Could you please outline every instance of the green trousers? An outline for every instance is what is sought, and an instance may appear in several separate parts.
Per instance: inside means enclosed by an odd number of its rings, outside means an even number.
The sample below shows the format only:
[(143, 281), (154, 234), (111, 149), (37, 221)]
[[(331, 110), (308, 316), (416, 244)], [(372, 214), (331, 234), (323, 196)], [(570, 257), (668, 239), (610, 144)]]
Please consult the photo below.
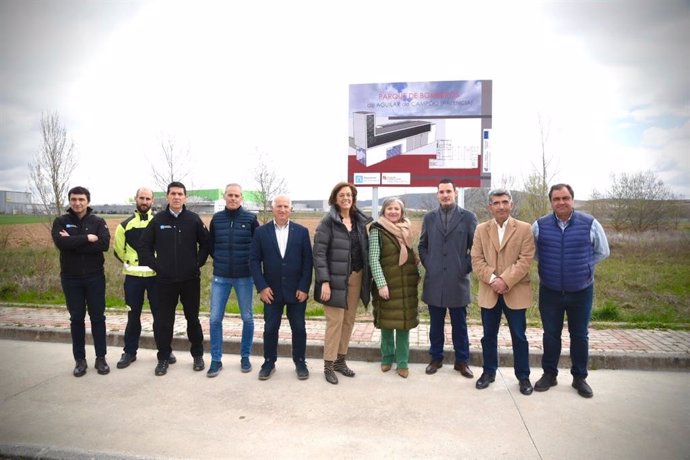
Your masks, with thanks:
[(381, 329), (381, 344), (382, 364), (392, 364), (395, 362), (398, 369), (407, 369), (409, 358), (409, 330), (387, 329)]

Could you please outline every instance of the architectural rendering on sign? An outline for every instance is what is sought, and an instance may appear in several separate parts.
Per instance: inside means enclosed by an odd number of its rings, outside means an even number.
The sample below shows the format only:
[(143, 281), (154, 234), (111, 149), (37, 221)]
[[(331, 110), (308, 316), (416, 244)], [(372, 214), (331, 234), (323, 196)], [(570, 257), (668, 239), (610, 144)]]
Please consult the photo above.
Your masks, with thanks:
[(468, 187), (489, 186), (491, 178), (488, 156), (489, 150), (489, 135), (491, 128), (492, 84), (490, 80), (415, 82), (350, 85), (350, 135), (348, 141), (348, 178), (357, 185), (368, 186), (435, 186), (441, 178), (452, 178), (459, 186)]

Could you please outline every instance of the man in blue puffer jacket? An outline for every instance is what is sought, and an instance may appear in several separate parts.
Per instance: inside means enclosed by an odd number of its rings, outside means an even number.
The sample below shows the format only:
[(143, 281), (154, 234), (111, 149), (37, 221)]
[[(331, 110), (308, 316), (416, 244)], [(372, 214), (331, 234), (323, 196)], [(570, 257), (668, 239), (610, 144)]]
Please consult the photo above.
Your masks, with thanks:
[(211, 364), (207, 373), (207, 377), (216, 377), (222, 368), (223, 337), (222, 324), (228, 299), (231, 291), (234, 286), (239, 306), (243, 325), (241, 343), (241, 372), (251, 372), (250, 354), (253, 342), (254, 327), (253, 314), (253, 283), (249, 263), (251, 244), (255, 229), (259, 226), (256, 216), (242, 207), (242, 190), (240, 184), (232, 183), (226, 186), (224, 197), (227, 207), (213, 215), (210, 225), (210, 252), (213, 259), (213, 276), (211, 288), (210, 310)]
[(567, 312), (570, 339), (571, 373), (573, 377), (572, 385), (582, 397), (591, 398), (594, 392), (586, 381), (588, 362), (588, 328), (592, 309), (595, 265), (607, 257), (610, 253), (606, 236), (600, 223), (591, 216), (573, 209), (574, 192), (571, 186), (566, 184), (556, 184), (549, 190), (549, 198), (553, 212), (542, 217), (533, 224), (532, 229), (535, 240), (540, 281), (539, 308), (544, 332), (542, 366), (544, 374), (534, 387), (535, 391), (546, 391), (552, 386), (557, 385), (558, 363), (561, 351), (561, 338), (564, 316)]

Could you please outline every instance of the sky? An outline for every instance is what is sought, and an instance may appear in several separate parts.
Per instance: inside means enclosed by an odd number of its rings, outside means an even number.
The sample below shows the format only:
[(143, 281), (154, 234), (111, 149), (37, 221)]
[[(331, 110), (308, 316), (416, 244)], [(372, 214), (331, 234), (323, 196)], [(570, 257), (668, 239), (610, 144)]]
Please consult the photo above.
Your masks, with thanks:
[[(246, 189), (257, 188), (253, 178), (259, 155), (284, 179), (292, 199), (326, 199), (332, 187), (347, 175), (348, 91), (351, 83), (493, 80), (492, 185), (510, 184), (517, 189), (542, 159), (540, 126), (546, 130), (545, 147), (552, 183), (568, 182), (579, 199), (608, 189), (611, 175), (651, 170), (679, 197), (690, 198), (690, 1), (684, 0), (544, 2), (361, 0), (342, 2), (296, 1), (232, 2), (220, 1), (0, 0), (0, 190), (30, 191), (28, 164), (41, 146), (40, 123), (42, 113), (57, 112), (75, 146), (79, 164), (70, 182), (90, 188), (93, 204), (125, 203), (141, 185), (153, 185), (151, 165), (162, 160), (161, 140), (170, 139), (189, 154), (188, 175), (184, 181), (188, 188), (219, 188), (236, 181)], [(402, 190), (379, 190), (379, 196), (406, 192)], [(370, 197), (370, 189), (363, 189), (359, 197)]]

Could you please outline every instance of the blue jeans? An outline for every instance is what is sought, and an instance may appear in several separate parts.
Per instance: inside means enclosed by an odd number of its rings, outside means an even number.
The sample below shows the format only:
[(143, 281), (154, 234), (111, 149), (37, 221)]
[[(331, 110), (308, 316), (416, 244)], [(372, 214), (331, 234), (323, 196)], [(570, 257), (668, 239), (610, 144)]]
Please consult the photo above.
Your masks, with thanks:
[(85, 359), (85, 318), (88, 310), (96, 357), (105, 357), (107, 350), (106, 342), (105, 307), (105, 278), (103, 274), (82, 278), (61, 278), (61, 283), (70, 317), (70, 324), (73, 354), (74, 359)]
[[(306, 302), (286, 304), (287, 317), (290, 325), (292, 338), (292, 355), (294, 363), (304, 362), (306, 349), (306, 329), (305, 320)], [(275, 362), (277, 358), (278, 341), (283, 309), (283, 304), (264, 304), (264, 318), (265, 322), (264, 333), (264, 357), (266, 361)]]
[(539, 307), (544, 332), (543, 337), (543, 348), (542, 367), (545, 373), (558, 374), (558, 364), (561, 352), (561, 335), (563, 327), (564, 316), (567, 312), (570, 340), (571, 374), (575, 377), (588, 377), (588, 327), (591, 314), (593, 298), (593, 285), (581, 291), (572, 292), (554, 291), (540, 284)]
[(243, 324), (241, 342), (241, 357), (249, 357), (252, 350), (254, 329), (253, 310), (253, 281), (251, 277), (235, 278), (229, 278), (213, 276), (211, 291), (210, 333), (211, 355), (213, 361), (221, 361), (223, 350), (223, 321), (226, 305), (233, 287), (237, 297)]
[(141, 314), (143, 306), (145, 292), (149, 301), (150, 309), (154, 318), (154, 324), (157, 311), (157, 305), (158, 299), (155, 287), (156, 277), (144, 277), (125, 275), (124, 290), (125, 302), (130, 309), (128, 313), (128, 318), (124, 336), (124, 353), (136, 354), (138, 349), (141, 330)]
[(430, 321), (429, 337), (430, 339), (430, 348), (429, 352), (432, 360), (443, 361), (444, 356), (445, 326), (445, 322), (446, 310), (449, 310), (452, 330), (452, 340), (455, 353), (455, 363), (469, 363), (469, 341), (466, 321), (467, 311), (466, 307), (444, 308), (429, 305)]
[(506, 306), (503, 296), (499, 294), (497, 304), (491, 309), (481, 308), (481, 314), (483, 329), (482, 347), (483, 361), (483, 370), (488, 373), (495, 374), (498, 367), (498, 345), (497, 340), (502, 314), (504, 314), (508, 322), (512, 344), (515, 376), (519, 379), (528, 378), (530, 374), (529, 361), (529, 347), (526, 335), (526, 310), (512, 310)]

